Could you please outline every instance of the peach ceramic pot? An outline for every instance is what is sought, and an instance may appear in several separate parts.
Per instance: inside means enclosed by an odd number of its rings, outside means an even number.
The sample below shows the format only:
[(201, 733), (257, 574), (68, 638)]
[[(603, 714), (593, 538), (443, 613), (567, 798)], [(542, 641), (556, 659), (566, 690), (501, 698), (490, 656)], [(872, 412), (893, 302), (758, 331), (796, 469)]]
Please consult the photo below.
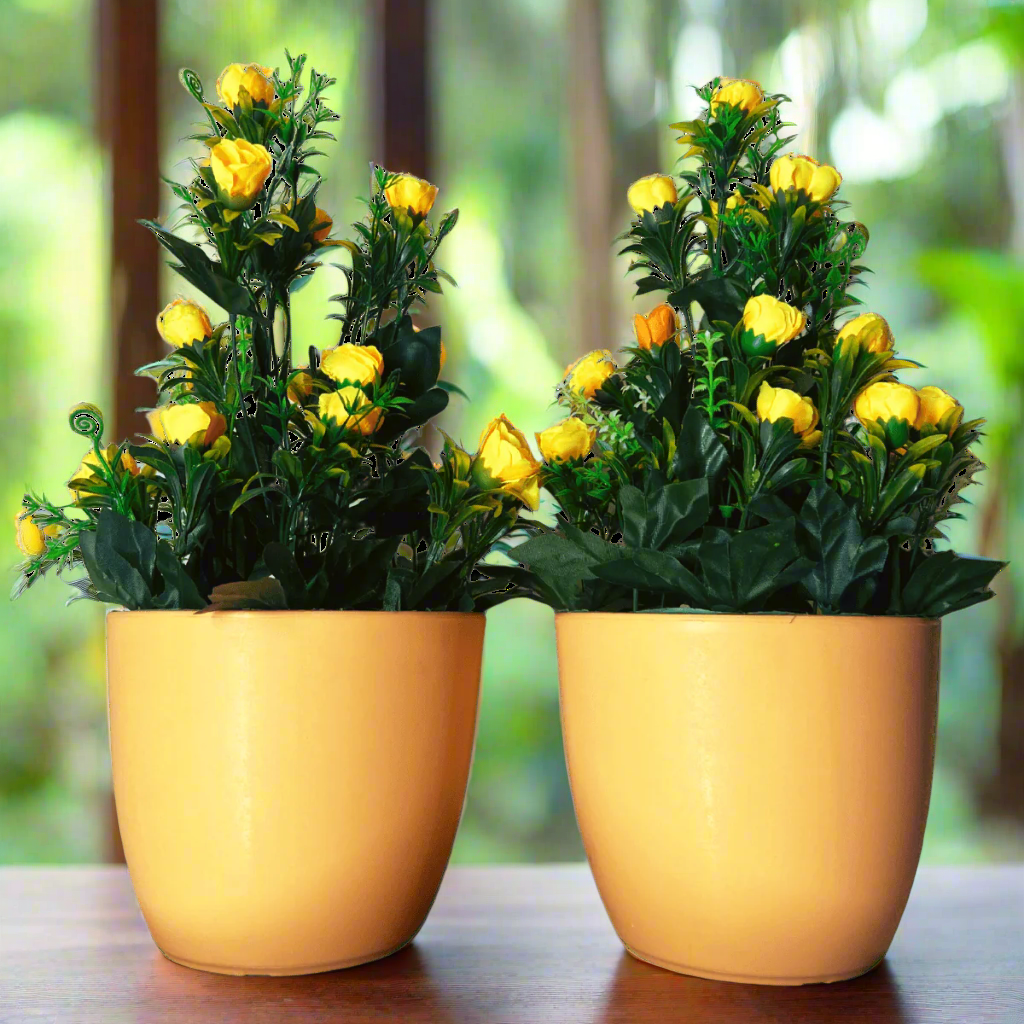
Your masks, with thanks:
[(462, 809), (474, 743), (485, 616), (431, 612), (255, 612), (117, 611), (107, 616), (109, 718), (115, 799), (125, 855), (140, 908), (158, 947), (171, 961), (224, 974), (304, 974), (351, 966), (387, 956), (410, 942), (426, 919), (446, 868)]
[(936, 722), (940, 627), (937, 620), (878, 617), (676, 614), (568, 613), (557, 616), (562, 721), (567, 762), (578, 823), (601, 897), (619, 937), (632, 955), (670, 970), (714, 979), (782, 985), (837, 981), (863, 974), (882, 960), (901, 918), (918, 865), (930, 794)]

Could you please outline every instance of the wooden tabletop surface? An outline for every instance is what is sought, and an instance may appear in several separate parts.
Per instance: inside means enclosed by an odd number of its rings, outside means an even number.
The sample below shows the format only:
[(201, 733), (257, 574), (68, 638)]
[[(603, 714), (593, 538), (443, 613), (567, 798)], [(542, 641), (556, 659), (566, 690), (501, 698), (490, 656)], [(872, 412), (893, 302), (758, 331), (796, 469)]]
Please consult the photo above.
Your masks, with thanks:
[(0, 1023), (115, 1024), (126, 1022), (285, 1024), (292, 1021), (520, 1024), (579, 1022), (754, 1024), (945, 1022), (952, 1024), (1024, 1024), (1024, 866), (922, 869), (888, 958), (872, 973), (849, 982), (793, 988), (738, 985), (678, 976), (625, 955), (608, 922), (587, 869), (582, 866), (530, 867), (454, 867), (448, 873), (428, 922), (412, 947), (380, 962), (344, 971), (296, 978), (223, 977), (183, 968), (164, 959), (150, 941), (123, 868), (0, 868)]

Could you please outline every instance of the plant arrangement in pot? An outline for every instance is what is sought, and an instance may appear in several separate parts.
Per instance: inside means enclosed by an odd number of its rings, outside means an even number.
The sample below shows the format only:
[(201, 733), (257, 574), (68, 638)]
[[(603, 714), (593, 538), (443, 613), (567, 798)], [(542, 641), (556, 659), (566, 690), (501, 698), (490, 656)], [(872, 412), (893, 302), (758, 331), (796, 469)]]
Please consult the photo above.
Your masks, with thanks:
[[(146, 438), (105, 444), (102, 415), (90, 404), (71, 410), (71, 428), (91, 442), (63, 505), (29, 493), (16, 523), (23, 561), (16, 594), (53, 569), (82, 596), (121, 607), (107, 618), (110, 728), (116, 802), (126, 856), (143, 912), (159, 947), (175, 961), (228, 973), (301, 973), (361, 963), (408, 943), (423, 922), (445, 869), (462, 807), (475, 729), (485, 608), (514, 594), (513, 572), (481, 563), (526, 505), (536, 506), (538, 467), (520, 434), (501, 416), (485, 432), (473, 456), (447, 438), (436, 465), (419, 442), (423, 426), (446, 406), (452, 386), (438, 379), (446, 357), (439, 326), (416, 330), (410, 314), (448, 278), (435, 260), (458, 214), (431, 219), (435, 185), (375, 166), (365, 213), (349, 241), (333, 239), (331, 217), (317, 206), (320, 179), (310, 164), (336, 115), (323, 100), (332, 79), (311, 69), (303, 88), (305, 59), (288, 57), (284, 74), (252, 63), (225, 68), (212, 101), (193, 71), (182, 72), (182, 82), (204, 111), (197, 140), (209, 148), (188, 182), (173, 185), (190, 238), (148, 221), (182, 278), (227, 313), (220, 325), (194, 301), (176, 298), (156, 318), (166, 357), (137, 371), (155, 380), (159, 396)], [(337, 345), (294, 364), (290, 298), (332, 246), (346, 254)]]
[(699, 90), (703, 116), (674, 126), (685, 149), (679, 175), (649, 175), (628, 190), (636, 216), (623, 239), (640, 295), (663, 293), (664, 301), (634, 320), (636, 342), (618, 363), (608, 351), (591, 352), (571, 366), (556, 395), (568, 418), (538, 435), (545, 486), (561, 509), (553, 528), (530, 521), (531, 539), (514, 550), (534, 595), (556, 608), (565, 745), (577, 816), (599, 888), (624, 944), (640, 957), (681, 972), (773, 984), (836, 980), (865, 972), (885, 955), (909, 893), (920, 853), (933, 765), (940, 616), (986, 599), (1000, 562), (960, 555), (942, 546), (943, 531), (981, 465), (973, 451), (983, 420), (966, 420), (959, 402), (937, 387), (911, 388), (896, 375), (915, 364), (895, 354), (892, 331), (876, 312), (854, 315), (868, 230), (845, 217), (837, 169), (786, 151), (779, 102), (753, 82), (717, 78)]

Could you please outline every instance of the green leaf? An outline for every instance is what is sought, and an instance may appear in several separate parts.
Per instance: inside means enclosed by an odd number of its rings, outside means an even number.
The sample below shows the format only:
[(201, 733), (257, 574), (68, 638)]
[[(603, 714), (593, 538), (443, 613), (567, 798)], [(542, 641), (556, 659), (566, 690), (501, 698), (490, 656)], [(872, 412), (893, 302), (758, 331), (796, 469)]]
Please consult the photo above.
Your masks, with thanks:
[(996, 560), (959, 555), (947, 550), (925, 556), (907, 581), (902, 591), (900, 601), (902, 614), (931, 618), (938, 617), (988, 599), (994, 595), (988, 584), (1007, 563)]
[(180, 263), (173, 267), (178, 273), (229, 313), (239, 315), (249, 315), (251, 311), (251, 302), (247, 289), (222, 273), (221, 264), (213, 262), (200, 247), (176, 236), (154, 221), (142, 220), (142, 224), (154, 233), (159, 241)]
[(102, 600), (118, 604), (130, 610), (138, 610), (153, 607), (153, 587), (156, 564), (156, 537), (149, 528), (110, 509), (105, 509), (98, 517), (95, 531), (83, 532), (80, 536), (80, 547), (87, 571)]
[(196, 585), (168, 543), (162, 539), (157, 541), (156, 552), (156, 567), (163, 585), (162, 590), (154, 596), (152, 606), (156, 608), (181, 609), (203, 609), (207, 604)]
[(800, 523), (810, 539), (810, 558), (814, 566), (802, 580), (802, 585), (821, 611), (833, 613), (848, 609), (843, 608), (843, 598), (854, 584), (868, 576), (882, 573), (888, 554), (888, 545), (884, 537), (874, 536), (865, 540), (855, 508), (847, 506), (835, 491), (819, 483), (807, 497), (800, 514)]
[(690, 405), (684, 414), (677, 442), (677, 449), (671, 475), (677, 480), (688, 480), (696, 478), (705, 478), (709, 485), (717, 478), (728, 462), (728, 453), (719, 436), (701, 410), (696, 405)]

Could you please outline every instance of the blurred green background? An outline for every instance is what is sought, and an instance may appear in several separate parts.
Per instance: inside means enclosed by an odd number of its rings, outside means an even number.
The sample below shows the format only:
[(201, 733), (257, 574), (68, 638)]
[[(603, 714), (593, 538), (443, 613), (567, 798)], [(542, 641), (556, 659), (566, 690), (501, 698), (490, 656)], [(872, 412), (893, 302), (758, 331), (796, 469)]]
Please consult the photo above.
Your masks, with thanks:
[[(1005, 557), (1019, 550), (1024, 519), (1020, 430), (1024, 375), (1024, 9), (972, 0), (435, 0), (430, 5), (435, 181), (441, 186), (440, 205), (462, 213), (443, 262), (459, 283), (423, 319), (444, 323), (449, 371), (472, 397), (448, 410), (441, 425), (471, 446), (484, 423), (501, 410), (529, 434), (553, 423), (552, 388), (570, 358), (594, 347), (617, 347), (630, 341), (631, 288), (611, 241), (629, 220), (624, 188), (637, 176), (673, 167), (678, 151), (668, 124), (696, 112), (692, 86), (720, 73), (749, 77), (790, 96), (797, 149), (840, 167), (844, 197), (871, 231), (866, 307), (888, 317), (902, 352), (928, 366), (906, 377), (946, 387), (991, 424), (982, 455), (991, 467), (953, 541), (963, 550)], [(0, 0), (0, 152), (5, 160), (0, 212), (0, 495), (12, 518), (26, 483), (56, 495), (79, 462), (82, 444), (66, 428), (66, 409), (78, 399), (109, 403), (109, 304), (107, 167), (95, 130), (97, 41), (91, 0)], [(53, 580), (0, 609), (0, 863), (102, 861), (109, 850), (109, 767), (106, 749), (101, 608), (81, 602), (65, 609), (66, 590)], [(1000, 576), (998, 599), (946, 619), (937, 771), (924, 857), (933, 863), (1024, 858), (1024, 617), (1019, 606), (1024, 564)], [(230, 60), (280, 65), (284, 45), (339, 77), (332, 97), (345, 118), (322, 166), (322, 201), (339, 227), (357, 216), (375, 146), (371, 97), (376, 49), (373, 4), (350, 0), (164, 0), (162, 18), (161, 94), (164, 174), (180, 177), (194, 110), (175, 73), (190, 65), (209, 85)], [(561, 750), (552, 613), (518, 600), (490, 613), (479, 737), (467, 807), (454, 854), (461, 861), (581, 859)], [(297, 298), (297, 343), (333, 344), (327, 296), (341, 288), (340, 273), (326, 266)], [(168, 272), (165, 299), (182, 292)], [(766, 652), (748, 651), (751, 672)]]

